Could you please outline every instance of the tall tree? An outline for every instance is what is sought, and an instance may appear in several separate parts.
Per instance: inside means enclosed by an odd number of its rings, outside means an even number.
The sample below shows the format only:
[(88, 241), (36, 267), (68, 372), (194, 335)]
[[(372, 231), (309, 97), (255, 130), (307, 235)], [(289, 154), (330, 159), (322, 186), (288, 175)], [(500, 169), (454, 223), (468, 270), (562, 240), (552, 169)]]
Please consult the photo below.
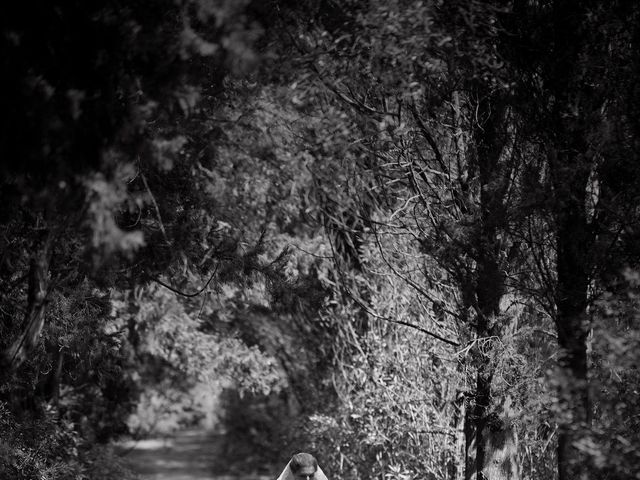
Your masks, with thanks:
[[(532, 142), (542, 142), (542, 151), (548, 170), (548, 198), (541, 203), (542, 210), (551, 216), (550, 228), (555, 240), (554, 317), (561, 351), (559, 363), (559, 402), (558, 473), (561, 480), (590, 477), (590, 463), (580, 446), (589, 436), (592, 409), (589, 390), (589, 365), (587, 342), (590, 328), (587, 312), (598, 284), (608, 250), (618, 242), (621, 223), (608, 221), (623, 212), (631, 213), (611, 198), (627, 197), (636, 188), (612, 180), (612, 171), (621, 165), (621, 152), (612, 145), (628, 145), (629, 136), (624, 140), (609, 133), (610, 125), (628, 132), (628, 124), (617, 105), (629, 97), (625, 62), (635, 63), (628, 51), (635, 29), (636, 8), (625, 2), (573, 2), (558, 0), (542, 4), (519, 1), (513, 3), (513, 9), (503, 16), (505, 37), (502, 43), (504, 57), (514, 69), (517, 96), (513, 105), (525, 121), (529, 122), (528, 134)], [(626, 217), (630, 225), (636, 223), (633, 214)]]
[[(471, 410), (467, 416), (468, 476), (485, 472), (510, 478), (518, 477), (516, 454), (511, 426), (497, 414), (499, 401), (492, 397), (493, 368), (487, 345), (500, 336), (506, 319), (500, 306), (505, 290), (506, 251), (510, 246), (506, 237), (508, 199), (514, 187), (516, 155), (512, 155), (514, 130), (510, 124), (507, 93), (496, 54), (498, 35), (495, 27), (498, 9), (477, 3), (442, 5), (395, 2), (356, 8), (357, 14), (342, 9), (350, 29), (332, 27), (333, 37), (318, 38), (308, 31), (301, 48), (320, 59), (314, 68), (323, 83), (361, 122), (361, 154), (358, 160), (368, 180), (361, 183), (361, 197), (374, 202), (379, 212), (388, 212), (389, 219), (378, 216), (368, 221), (369, 230), (380, 236), (388, 234), (414, 236), (423, 251), (444, 270), (462, 298), (455, 317), (461, 320), (462, 331), (473, 332), (475, 385), (469, 395)], [(412, 287), (424, 306), (424, 316), (435, 318), (440, 307), (428, 287), (436, 275), (424, 270), (414, 272), (400, 262), (390, 268)], [(466, 17), (472, 16), (477, 30), (466, 30)], [(399, 253), (381, 248), (380, 255), (392, 259)], [(375, 33), (372, 26), (384, 25), (382, 33)], [(389, 227), (393, 218), (398, 219), (400, 227)], [(347, 233), (351, 225), (341, 225)], [(363, 212), (351, 212), (357, 218)], [(467, 332), (460, 336), (466, 342)]]

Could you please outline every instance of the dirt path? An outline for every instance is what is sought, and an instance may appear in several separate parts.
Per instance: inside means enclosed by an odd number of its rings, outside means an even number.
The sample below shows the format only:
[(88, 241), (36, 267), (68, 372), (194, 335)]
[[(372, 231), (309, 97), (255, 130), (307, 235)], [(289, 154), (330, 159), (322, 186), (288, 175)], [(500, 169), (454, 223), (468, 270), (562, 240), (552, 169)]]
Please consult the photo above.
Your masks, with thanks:
[(123, 449), (132, 449), (124, 456), (127, 462), (133, 470), (139, 474), (141, 480), (270, 480), (269, 477), (255, 475), (251, 476), (243, 476), (213, 475), (216, 470), (216, 460), (220, 458), (221, 447), (224, 440), (219, 436), (211, 435), (202, 431), (184, 431), (165, 438), (144, 440), (133, 443), (123, 445)]

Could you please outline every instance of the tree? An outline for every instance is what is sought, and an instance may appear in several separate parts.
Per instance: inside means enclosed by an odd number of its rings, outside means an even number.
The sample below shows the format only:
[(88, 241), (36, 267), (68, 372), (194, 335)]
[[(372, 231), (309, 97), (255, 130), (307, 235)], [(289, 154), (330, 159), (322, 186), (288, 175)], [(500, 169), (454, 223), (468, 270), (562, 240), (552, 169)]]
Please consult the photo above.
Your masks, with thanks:
[[(535, 5), (515, 1), (513, 9), (505, 18), (505, 35), (516, 35), (504, 39), (505, 58), (515, 67), (519, 82), (516, 108), (521, 116), (533, 122), (528, 132), (532, 140), (543, 142), (542, 154), (547, 158), (550, 200), (541, 207), (552, 215), (551, 228), (555, 238), (555, 320), (561, 354), (559, 365), (560, 405), (558, 450), (559, 478), (588, 478), (589, 464), (579, 446), (589, 435), (592, 407), (589, 396), (587, 340), (590, 329), (586, 310), (594, 299), (590, 293), (601, 280), (600, 274), (611, 247), (619, 241), (620, 220), (608, 223), (614, 212), (629, 211), (609, 195), (615, 190), (614, 197), (627, 198), (636, 188), (613, 180), (613, 169), (619, 168), (622, 157), (618, 149), (628, 145), (628, 139), (615, 138), (606, 133), (611, 125), (628, 132), (628, 125), (617, 106), (619, 101), (628, 102), (628, 86), (621, 59), (628, 59), (629, 39), (635, 30), (631, 19), (638, 15), (633, 7), (619, 3), (603, 5), (598, 2), (573, 3), (558, 1), (548, 5)], [(635, 224), (636, 215), (627, 216), (628, 226)], [(594, 37), (592, 32), (602, 32), (603, 37)]]
[[(56, 432), (71, 432), (90, 444), (93, 432), (84, 430), (78, 404), (95, 406), (95, 413), (111, 401), (121, 403), (101, 419), (111, 424), (99, 432), (100, 442), (121, 431), (113, 427), (126, 414), (136, 393), (130, 382), (128, 357), (113, 353), (114, 348), (126, 350), (128, 342), (112, 331), (108, 311), (80, 308), (86, 304), (110, 305), (120, 293), (144, 289), (152, 281), (182, 293), (194, 293), (187, 283), (196, 281), (203, 294), (213, 280), (237, 283), (259, 275), (283, 299), (293, 285), (280, 270), (287, 255), (266, 259), (260, 235), (243, 239), (242, 231), (224, 224), (222, 210), (211, 204), (210, 170), (203, 166), (200, 145), (215, 140), (220, 131), (212, 120), (201, 124), (204, 105), (210, 107), (225, 93), (223, 81), (228, 75), (246, 72), (257, 60), (252, 48), (261, 31), (247, 2), (228, 3), (188, 1), (182, 2), (138, 2), (125, 6), (109, 1), (88, 5), (64, 2), (3, 5), (0, 23), (2, 63), (7, 73), (2, 79), (0, 151), (4, 159), (0, 184), (2, 241), (2, 397), (12, 414), (38, 417), (49, 402), (71, 416), (53, 419), (48, 430), (34, 441), (51, 441), (51, 450), (57, 442)], [(48, 446), (16, 443), (8, 448), (9, 469), (13, 468), (22, 448), (56, 462)], [(44, 388), (37, 372), (53, 364), (52, 387)], [(60, 459), (77, 467), (78, 452), (69, 448)], [(88, 323), (94, 327), (85, 339), (97, 348), (87, 352), (80, 340)], [(105, 367), (72, 374), (94, 360)], [(240, 249), (240, 240), (251, 240), (255, 248)], [(184, 134), (193, 125), (195, 140)], [(17, 432), (26, 427), (27, 421), (15, 424)], [(60, 387), (65, 391), (64, 400), (58, 403)], [(92, 401), (73, 403), (86, 396)], [(85, 379), (79, 384), (69, 377)], [(79, 291), (87, 298), (74, 298)]]
[[(498, 335), (504, 326), (500, 303), (505, 291), (504, 260), (506, 256), (507, 198), (514, 186), (515, 157), (509, 149), (513, 134), (509, 129), (509, 115), (499, 66), (491, 52), (496, 50), (497, 34), (494, 25), (496, 10), (479, 5), (442, 7), (430, 5), (406, 5), (399, 3), (375, 5), (350, 17), (348, 34), (342, 29), (333, 37), (308, 39), (323, 66), (315, 69), (324, 84), (362, 120), (360, 164), (368, 179), (360, 183), (362, 197), (373, 200), (375, 208), (398, 220), (401, 227), (391, 228), (384, 217), (369, 221), (361, 211), (350, 213), (356, 217), (365, 217), (365, 226), (378, 237), (388, 234), (413, 236), (425, 254), (433, 258), (463, 299), (453, 310), (462, 330), (474, 330), (479, 345)], [(491, 395), (492, 371), (491, 360), (479, 347), (474, 354), (477, 367), (476, 385), (470, 395), (474, 409), (467, 417), (467, 455), (476, 462), (467, 466), (468, 475), (491, 467), (496, 445), (489, 432), (510, 430), (508, 426), (489, 425), (490, 418), (497, 422)], [(426, 304), (424, 314), (432, 319), (442, 307), (430, 291), (434, 275), (422, 269), (417, 275), (403, 265), (390, 266), (392, 271), (409, 284)], [(473, 14), (479, 30), (473, 34), (462, 29), (465, 14)], [(511, 448), (507, 475), (517, 475), (516, 449)], [(354, 57), (347, 54), (362, 42), (367, 43), (369, 53)], [(394, 257), (401, 252), (387, 251), (380, 247), (380, 256)], [(385, 24), (382, 35), (374, 34), (372, 28)], [(352, 225), (342, 223), (343, 232), (353, 231)], [(474, 312), (473, 319), (466, 316), (470, 308)], [(370, 129), (371, 122), (379, 128)], [(428, 21), (431, 31), (424, 28)]]

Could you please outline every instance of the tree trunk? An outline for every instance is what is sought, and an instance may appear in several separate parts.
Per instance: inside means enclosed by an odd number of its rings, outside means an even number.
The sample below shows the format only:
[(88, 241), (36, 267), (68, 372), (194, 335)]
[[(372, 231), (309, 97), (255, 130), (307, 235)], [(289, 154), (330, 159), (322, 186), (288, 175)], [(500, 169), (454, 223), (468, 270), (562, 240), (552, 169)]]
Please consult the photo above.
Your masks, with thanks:
[(46, 239), (39, 244), (31, 260), (28, 281), (27, 305), (23, 330), (16, 340), (9, 345), (2, 353), (0, 363), (5, 374), (15, 371), (28, 357), (31, 351), (37, 343), (44, 324), (46, 305), (50, 281), (49, 276), (49, 262), (51, 242), (51, 236), (47, 235)]
[(467, 397), (466, 392), (459, 392), (459, 397), (456, 401), (454, 406), (456, 410), (453, 423), (455, 429), (456, 443), (453, 464), (454, 464), (453, 473), (454, 480), (465, 480), (465, 474), (466, 468), (465, 461), (466, 457), (465, 430), (467, 411)]
[[(505, 279), (500, 262), (501, 244), (498, 234), (505, 225), (504, 199), (507, 186), (509, 166), (501, 164), (502, 152), (507, 139), (504, 131), (506, 108), (499, 100), (491, 97), (480, 89), (477, 93), (479, 117), (487, 119), (474, 129), (476, 163), (480, 182), (480, 223), (475, 255), (476, 265), (475, 291), (476, 301), (476, 333), (479, 343), (491, 342), (490, 337), (501, 335), (500, 314), (500, 303), (505, 290)], [(475, 438), (467, 438), (467, 445), (475, 445), (475, 456), (472, 474), (467, 473), (467, 478), (502, 480), (519, 478), (517, 464), (517, 452), (514, 431), (504, 420), (503, 416), (496, 413), (495, 401), (492, 397), (492, 381), (494, 372), (488, 348), (484, 345), (476, 351), (476, 376), (475, 399), (471, 420), (473, 425), (466, 431)]]
[(517, 453), (518, 449), (518, 443), (517, 432), (514, 426), (508, 422), (509, 418), (505, 411), (501, 411), (502, 415), (492, 420), (486, 427), (488, 432), (491, 432), (487, 436), (487, 451), (491, 454), (486, 456), (483, 471), (484, 478), (491, 480), (505, 480), (510, 479), (514, 480), (520, 478), (520, 472)]
[(465, 463), (465, 467), (464, 476), (465, 480), (472, 480), (476, 473), (476, 423), (473, 418), (471, 406), (468, 406), (465, 411), (464, 425), (465, 445)]
[(560, 211), (557, 215), (557, 263), (556, 324), (559, 345), (561, 349), (559, 363), (559, 390), (560, 414), (558, 444), (558, 464), (559, 480), (580, 480), (588, 478), (588, 467), (581, 454), (574, 446), (583, 435), (589, 416), (588, 374), (586, 341), (588, 332), (586, 317), (587, 298), (591, 263), (590, 258), (593, 237), (588, 224), (585, 209), (586, 192), (589, 172), (584, 163), (580, 163), (579, 158), (567, 156), (559, 158), (556, 177)]
[(492, 373), (488, 364), (488, 360), (482, 359), (478, 369), (476, 378), (477, 382), (476, 387), (473, 419), (475, 423), (475, 443), (476, 447), (475, 462), (475, 471), (477, 480), (485, 480), (484, 470), (488, 452), (491, 456), (489, 449), (490, 443), (489, 430), (487, 427), (487, 418), (491, 402), (491, 387)]
[(598, 111), (602, 102), (585, 82), (581, 69), (584, 62), (583, 40), (591, 34), (583, 22), (589, 11), (589, 2), (574, 2), (567, 0), (554, 0), (553, 5), (553, 58), (547, 83), (554, 98), (551, 138), (554, 144), (550, 159), (550, 170), (555, 195), (556, 247), (557, 259), (556, 314), (555, 320), (560, 350), (558, 388), (560, 413), (558, 432), (558, 468), (559, 480), (583, 480), (589, 478), (588, 460), (575, 446), (584, 437), (589, 411), (586, 340), (587, 336), (586, 312), (591, 271), (593, 263), (592, 254), (594, 236), (589, 224), (586, 210), (587, 190), (594, 160), (586, 154), (590, 148), (588, 134), (590, 114)]

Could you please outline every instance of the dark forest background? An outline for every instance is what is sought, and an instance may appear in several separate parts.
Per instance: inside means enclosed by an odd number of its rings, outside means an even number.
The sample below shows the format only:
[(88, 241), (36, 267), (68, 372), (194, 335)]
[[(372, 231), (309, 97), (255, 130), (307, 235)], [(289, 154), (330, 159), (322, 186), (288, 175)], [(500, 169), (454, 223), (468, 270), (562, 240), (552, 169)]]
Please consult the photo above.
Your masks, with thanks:
[(316, 453), (329, 478), (350, 480), (471, 479), (640, 479), (640, 374), (638, 370), (640, 286), (640, 3), (630, 0), (366, 0), (132, 0), (24, 0), (0, 5), (0, 477), (15, 479), (125, 479), (129, 475), (110, 443), (204, 425), (228, 437), (228, 465), (272, 475), (300, 447)]

